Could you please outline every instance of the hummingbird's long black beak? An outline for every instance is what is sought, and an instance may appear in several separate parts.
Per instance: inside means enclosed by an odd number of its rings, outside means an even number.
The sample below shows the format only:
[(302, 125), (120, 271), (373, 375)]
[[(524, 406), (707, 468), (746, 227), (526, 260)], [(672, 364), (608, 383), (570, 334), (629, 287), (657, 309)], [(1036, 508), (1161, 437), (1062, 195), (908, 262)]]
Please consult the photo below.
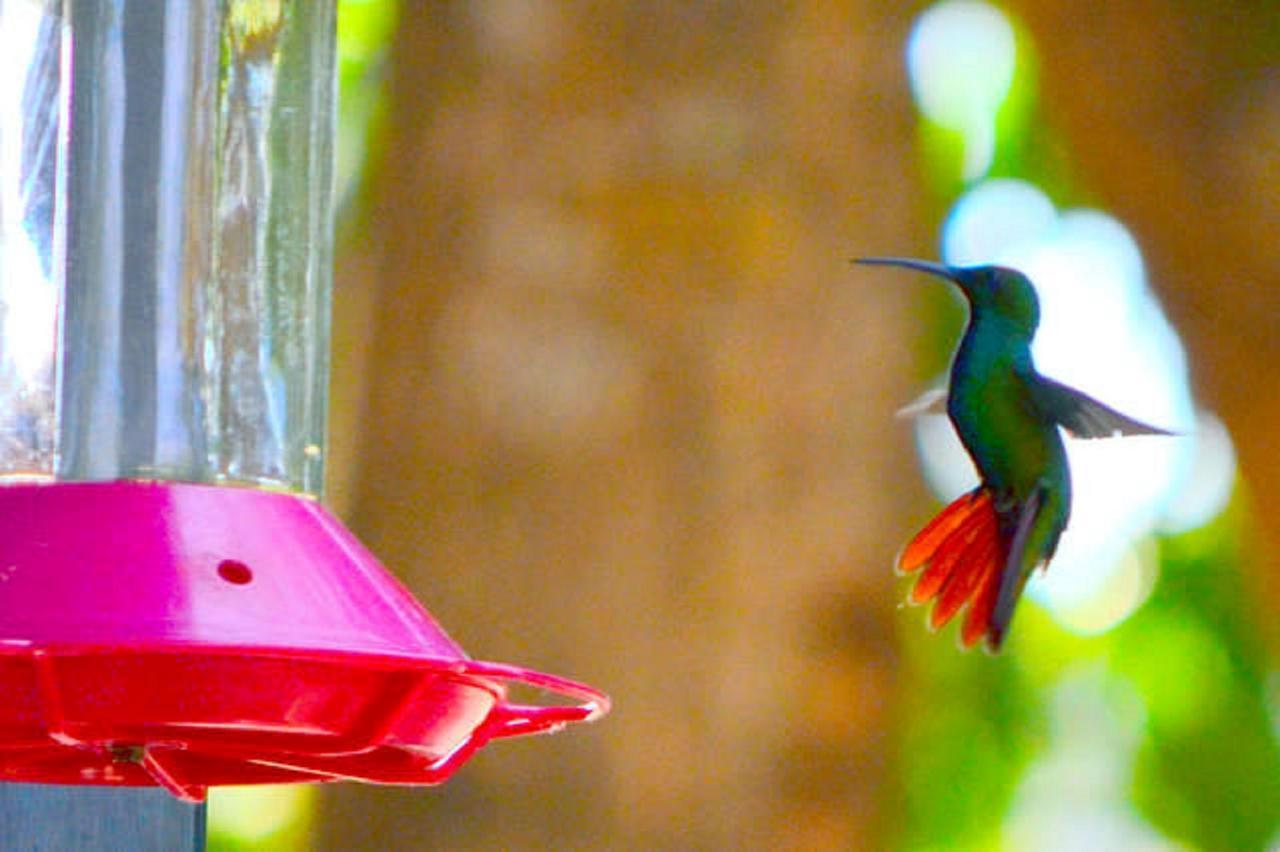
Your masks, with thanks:
[(854, 258), (855, 263), (866, 265), (893, 266), (921, 271), (953, 282), (963, 287), (960, 277), (955, 269), (940, 263), (909, 258), (885, 257)]

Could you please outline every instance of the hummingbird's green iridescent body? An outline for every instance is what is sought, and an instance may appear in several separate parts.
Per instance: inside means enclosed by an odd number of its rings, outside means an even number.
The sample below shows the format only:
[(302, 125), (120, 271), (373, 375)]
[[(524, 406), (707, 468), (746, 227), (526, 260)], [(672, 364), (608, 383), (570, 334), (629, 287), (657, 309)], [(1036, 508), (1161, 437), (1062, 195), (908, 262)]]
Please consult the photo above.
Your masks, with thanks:
[(913, 591), (913, 601), (937, 600), (931, 617), (935, 628), (948, 621), (967, 601), (970, 610), (961, 637), (966, 647), (984, 637), (989, 650), (999, 650), (1018, 600), (1031, 572), (1051, 559), (1070, 516), (1071, 486), (1069, 466), (1059, 425), (1081, 438), (1106, 437), (1117, 434), (1170, 434), (1132, 419), (1077, 391), (1038, 374), (1034, 366), (1030, 347), (1039, 322), (1039, 304), (1032, 284), (1019, 271), (995, 266), (957, 268), (913, 259), (867, 258), (857, 262), (914, 269), (950, 280), (959, 287), (969, 304), (969, 320), (951, 368), (946, 411), (980, 475), (981, 486), (953, 503), (912, 541), (899, 559), (899, 571), (925, 570)]

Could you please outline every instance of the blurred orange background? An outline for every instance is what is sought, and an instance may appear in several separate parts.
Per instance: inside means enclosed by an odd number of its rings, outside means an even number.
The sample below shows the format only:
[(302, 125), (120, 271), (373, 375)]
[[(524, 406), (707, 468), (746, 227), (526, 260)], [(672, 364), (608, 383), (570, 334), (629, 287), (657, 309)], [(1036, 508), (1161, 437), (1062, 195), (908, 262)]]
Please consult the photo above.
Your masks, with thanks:
[[(389, 51), (387, 120), (371, 151), (364, 193), (342, 234), (336, 282), (330, 502), (471, 654), (568, 675), (609, 691), (616, 709), (598, 725), (487, 748), (447, 785), (431, 790), (336, 787), (323, 794), (313, 835), (321, 849), (508, 848), (867, 848), (888, 844), (896, 831), (894, 759), (905, 678), (898, 609), (906, 589), (889, 570), (896, 550), (936, 507), (920, 477), (908, 428), (892, 417), (940, 367), (922, 340), (941, 326), (926, 285), (851, 269), (848, 258), (869, 253), (935, 257), (944, 202), (924, 179), (903, 56), (906, 37), (923, 4), (654, 2), (403, 2)], [(1268, 3), (1025, 1), (1005, 5), (1036, 49), (1040, 114), (1069, 151), (1072, 177), (1126, 224), (1142, 244), (1152, 285), (1184, 340), (1197, 396), (1229, 425), (1259, 526), (1275, 530), (1279, 501), (1280, 321), (1280, 30)], [(1261, 576), (1269, 583), (1277, 562), (1260, 546)], [(933, 637), (932, 654), (955, 654), (950, 637)]]

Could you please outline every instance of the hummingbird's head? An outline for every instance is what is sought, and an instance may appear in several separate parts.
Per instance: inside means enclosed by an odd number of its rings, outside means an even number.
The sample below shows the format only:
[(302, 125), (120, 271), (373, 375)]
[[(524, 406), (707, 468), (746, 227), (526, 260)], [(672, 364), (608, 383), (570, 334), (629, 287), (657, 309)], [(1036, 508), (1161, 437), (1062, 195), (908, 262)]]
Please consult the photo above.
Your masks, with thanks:
[(872, 265), (887, 265), (913, 269), (944, 278), (956, 284), (965, 296), (975, 316), (997, 317), (1007, 322), (1011, 331), (1024, 335), (1029, 340), (1035, 333), (1039, 320), (1039, 304), (1034, 288), (1026, 276), (1014, 269), (992, 265), (965, 267), (953, 267), (927, 261), (904, 258), (860, 258), (855, 262)]
[(1024, 274), (1010, 268), (995, 266), (977, 266), (962, 268), (953, 268), (951, 279), (963, 290), (974, 311), (988, 311), (1008, 322), (1013, 329), (1026, 335), (1028, 339), (1033, 336), (1039, 322), (1039, 306), (1034, 287)]

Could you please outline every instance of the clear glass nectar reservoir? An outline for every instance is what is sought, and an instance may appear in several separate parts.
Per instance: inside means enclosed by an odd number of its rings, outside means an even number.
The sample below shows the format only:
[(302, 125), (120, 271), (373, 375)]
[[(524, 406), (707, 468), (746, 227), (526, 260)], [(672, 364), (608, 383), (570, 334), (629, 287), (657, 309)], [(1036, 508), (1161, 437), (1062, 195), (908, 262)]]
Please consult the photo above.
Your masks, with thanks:
[(65, 134), (61, 53), (64, 37), (62, 22), (43, 2), (0, 3), (0, 53), (6, 57), (7, 73), (0, 75), (0, 477), (43, 477), (53, 474), (56, 438), (54, 361), (61, 276), (59, 187), (64, 170), (63, 141)]
[(322, 484), (329, 332), (334, 5), (306, 0), (172, 0), (145, 4), (114, 0), (13, 0), (0, 5), (0, 45), (12, 70), (0, 84), (0, 477), (83, 479), (131, 478), (250, 484), (318, 494)]

